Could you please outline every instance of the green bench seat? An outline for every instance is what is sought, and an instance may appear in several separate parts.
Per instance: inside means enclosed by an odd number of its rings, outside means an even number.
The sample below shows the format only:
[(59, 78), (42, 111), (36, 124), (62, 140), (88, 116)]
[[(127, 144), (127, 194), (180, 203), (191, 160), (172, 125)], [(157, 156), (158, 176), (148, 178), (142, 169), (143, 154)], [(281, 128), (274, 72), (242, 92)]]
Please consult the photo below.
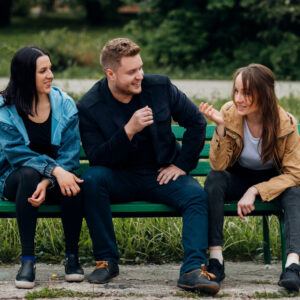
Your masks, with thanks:
[[(141, 201), (118, 204), (112, 204), (111, 207), (113, 217), (157, 217), (180, 216), (177, 211), (163, 204), (159, 204)], [(271, 202), (260, 202), (256, 201), (255, 206), (255, 211), (250, 215), (263, 216), (264, 254), (265, 263), (270, 264), (270, 245), (268, 221), (268, 216), (275, 215), (278, 217), (281, 235), (282, 253), (282, 263), (284, 268), (285, 262), (285, 249), (284, 224), (283, 210), (278, 206)], [(215, 127), (214, 125), (208, 125), (206, 132), (206, 143), (200, 155), (200, 159), (196, 168), (190, 172), (190, 175), (197, 177), (205, 177), (211, 169), (208, 160), (210, 143), (209, 142), (212, 138)], [(60, 217), (60, 207), (57, 205), (50, 205), (44, 204), (39, 207), (39, 217)], [(15, 204), (11, 202), (0, 200), (0, 218), (15, 218)], [(226, 203), (224, 206), (225, 216), (237, 216), (237, 203)], [(81, 149), (81, 160), (79, 174), (81, 174), (89, 165), (83, 149)], [(178, 141), (181, 141), (185, 129), (173, 124), (172, 129)]]

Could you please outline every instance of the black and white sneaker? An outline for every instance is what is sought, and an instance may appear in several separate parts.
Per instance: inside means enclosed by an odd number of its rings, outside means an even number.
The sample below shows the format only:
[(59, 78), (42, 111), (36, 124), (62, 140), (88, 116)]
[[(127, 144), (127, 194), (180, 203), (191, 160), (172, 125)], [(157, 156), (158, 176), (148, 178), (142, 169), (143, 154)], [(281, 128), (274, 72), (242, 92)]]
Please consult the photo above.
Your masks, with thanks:
[(280, 277), (280, 281), (279, 279), (278, 285), (285, 288), (290, 291), (294, 291), (299, 292), (300, 284), (299, 271), (300, 273), (300, 266), (297, 264), (294, 263), (292, 264), (286, 268), (285, 268)]
[(22, 263), (21, 267), (18, 272), (17, 277), (16, 275), (15, 285), (17, 288), (28, 289), (30, 289), (34, 287), (35, 283), (35, 264), (33, 260), (23, 260)]
[(69, 282), (80, 282), (84, 280), (84, 272), (79, 262), (78, 255), (74, 254), (70, 254), (66, 260), (65, 267), (65, 280)]
[(218, 259), (216, 259), (212, 258), (214, 259), (209, 259), (208, 268), (208, 272), (213, 274), (217, 277), (215, 279), (211, 279), (214, 281), (220, 284), (224, 279), (225, 277), (225, 271), (224, 264), (225, 263), (221, 264)]

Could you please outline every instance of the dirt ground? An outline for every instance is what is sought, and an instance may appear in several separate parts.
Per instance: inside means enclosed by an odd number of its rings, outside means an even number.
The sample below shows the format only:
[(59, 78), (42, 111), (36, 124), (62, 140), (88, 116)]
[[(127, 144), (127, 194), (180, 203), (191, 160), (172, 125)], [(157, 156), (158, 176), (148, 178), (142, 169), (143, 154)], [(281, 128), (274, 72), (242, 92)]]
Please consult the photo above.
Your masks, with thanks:
[[(65, 289), (66, 293), (59, 299), (70, 299), (67, 295), (68, 291), (87, 293), (85, 297), (76, 297), (72, 299), (91, 299), (95, 296), (100, 299), (114, 300), (137, 299), (154, 300), (161, 299), (165, 300), (172, 299), (202, 299), (213, 298), (211, 296), (187, 292), (176, 287), (180, 265), (176, 264), (152, 265), (120, 265), (120, 275), (108, 284), (102, 285), (97, 285), (89, 284), (86, 280), (81, 283), (68, 283), (64, 281), (64, 269), (63, 265), (57, 265), (37, 264), (36, 285), (34, 289), (28, 290), (16, 289), (14, 283), (16, 273), (19, 267), (18, 265), (0, 265), (0, 299), (21, 299), (25, 297), (27, 292), (39, 291), (44, 288), (55, 289)], [(289, 296), (293, 296), (300, 299), (300, 295), (289, 295), (281, 288), (277, 284), (279, 276), (281, 272), (281, 263), (274, 263), (270, 265), (265, 265), (261, 263), (247, 262), (227, 262), (225, 265), (226, 277), (223, 283), (220, 291), (216, 297), (224, 299), (279, 298), (283, 299)], [(93, 267), (84, 267), (85, 275), (89, 274), (93, 269)]]

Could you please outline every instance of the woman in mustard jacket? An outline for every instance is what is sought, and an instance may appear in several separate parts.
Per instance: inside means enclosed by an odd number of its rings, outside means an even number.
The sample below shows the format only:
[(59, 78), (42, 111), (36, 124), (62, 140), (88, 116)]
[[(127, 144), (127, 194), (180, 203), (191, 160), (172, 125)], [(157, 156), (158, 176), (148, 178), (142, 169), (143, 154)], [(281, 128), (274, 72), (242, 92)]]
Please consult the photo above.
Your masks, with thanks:
[(216, 123), (216, 129), (211, 143), (210, 154), (210, 163), (213, 170), (208, 174), (205, 184), (205, 190), (208, 194), (209, 212), (209, 234), (208, 238), (210, 254), (208, 271), (216, 275), (216, 280), (219, 284), (225, 278), (224, 265), (222, 251), (223, 235), (224, 203), (228, 200), (238, 200), (238, 215), (243, 219), (255, 209), (254, 203), (256, 198), (262, 201), (277, 201), (284, 208), (285, 220), (285, 231), (287, 246), (287, 261), (278, 284), (291, 291), (299, 291), (300, 285), (299, 271), (300, 235), (300, 176), (300, 142), (297, 123), (294, 117), (279, 106), (274, 87), (274, 75), (271, 70), (261, 64), (252, 64), (237, 70), (234, 76), (234, 81), (232, 93), (232, 101), (225, 104), (220, 112), (207, 103), (201, 103), (199, 109), (206, 117)]

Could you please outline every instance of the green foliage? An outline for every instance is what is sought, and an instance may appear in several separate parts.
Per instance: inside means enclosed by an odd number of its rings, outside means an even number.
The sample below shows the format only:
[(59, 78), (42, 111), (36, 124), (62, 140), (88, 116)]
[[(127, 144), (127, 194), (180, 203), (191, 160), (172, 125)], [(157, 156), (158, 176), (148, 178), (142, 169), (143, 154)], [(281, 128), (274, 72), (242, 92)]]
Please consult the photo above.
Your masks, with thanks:
[(295, 80), (300, 78), (298, 67), (300, 63), (300, 39), (299, 35), (300, 29), (300, 6), (299, 1), (267, 0), (233, 0), (179, 1), (173, 0), (169, 1), (155, 0), (146, 1), (140, 1), (143, 8), (139, 21), (135, 21), (127, 26), (127, 30), (134, 35), (139, 42), (146, 47), (153, 56), (153, 63), (157, 66), (164, 66), (172, 71), (177, 68), (185, 69), (189, 68), (217, 70), (229, 76), (236, 68), (256, 62), (266, 65), (272, 69), (278, 78)]
[[(127, 218), (125, 219), (114, 219), (114, 226), (121, 259), (119, 260), (124, 263), (145, 263), (149, 262), (156, 263), (177, 262), (182, 261), (183, 251), (181, 240), (182, 223), (181, 218)], [(225, 220), (224, 240), (225, 257), (234, 260), (262, 260), (263, 255), (262, 230), (261, 217), (249, 217), (246, 222), (242, 222), (236, 217), (227, 217)], [(40, 219), (38, 222), (35, 241), (35, 250), (36, 256), (39, 262), (60, 263), (64, 260), (65, 255), (64, 250), (64, 235), (60, 219)], [(16, 219), (0, 219), (0, 237), (2, 242), (0, 250), (0, 263), (7, 263), (18, 262), (20, 257), (20, 244)], [(93, 262), (92, 245), (87, 226), (84, 221), (79, 244), (79, 254), (82, 262)], [(275, 217), (270, 217), (271, 249), (271, 255), (273, 259), (280, 259), (280, 235), (278, 231), (278, 223)]]
[(40, 46), (45, 49), (50, 53), (52, 65), (54, 71), (62, 71), (68, 68), (76, 65), (79, 66), (89, 66), (97, 64), (97, 49), (92, 49), (95, 51), (90, 51), (93, 47), (94, 42), (86, 35), (84, 31), (75, 34), (67, 30), (67, 28), (62, 28), (49, 31), (43, 31), (39, 34), (38, 38)]
[(12, 15), (22, 17), (28, 16), (30, 11), (30, 9), (32, 6), (32, 1), (24, 0), (15, 0), (12, 9)]
[(15, 52), (20, 48), (27, 45), (35, 45), (45, 49), (49, 52), (54, 64), (54, 74), (56, 78), (60, 77), (65, 78), (92, 78), (97, 79), (103, 75), (99, 62), (99, 57), (100, 51), (106, 42), (110, 39), (120, 36), (125, 36), (121, 28), (107, 27), (96, 28), (88, 26), (82, 26), (83, 18), (71, 16), (46, 16), (40, 19), (38, 18), (30, 18), (24, 19), (14, 18), (11, 26), (1, 29), (0, 34), (0, 76), (9, 76), (10, 72), (10, 62)]
[(203, 29), (204, 25), (204, 21), (200, 13), (182, 9), (170, 11), (169, 13), (157, 29), (148, 36), (152, 42), (148, 44), (149, 51), (154, 57), (154, 59), (157, 64), (170, 65), (182, 67), (185, 67), (189, 64), (193, 63), (195, 57), (201, 57), (201, 55), (205, 50), (208, 44), (207, 38), (208, 34)]

